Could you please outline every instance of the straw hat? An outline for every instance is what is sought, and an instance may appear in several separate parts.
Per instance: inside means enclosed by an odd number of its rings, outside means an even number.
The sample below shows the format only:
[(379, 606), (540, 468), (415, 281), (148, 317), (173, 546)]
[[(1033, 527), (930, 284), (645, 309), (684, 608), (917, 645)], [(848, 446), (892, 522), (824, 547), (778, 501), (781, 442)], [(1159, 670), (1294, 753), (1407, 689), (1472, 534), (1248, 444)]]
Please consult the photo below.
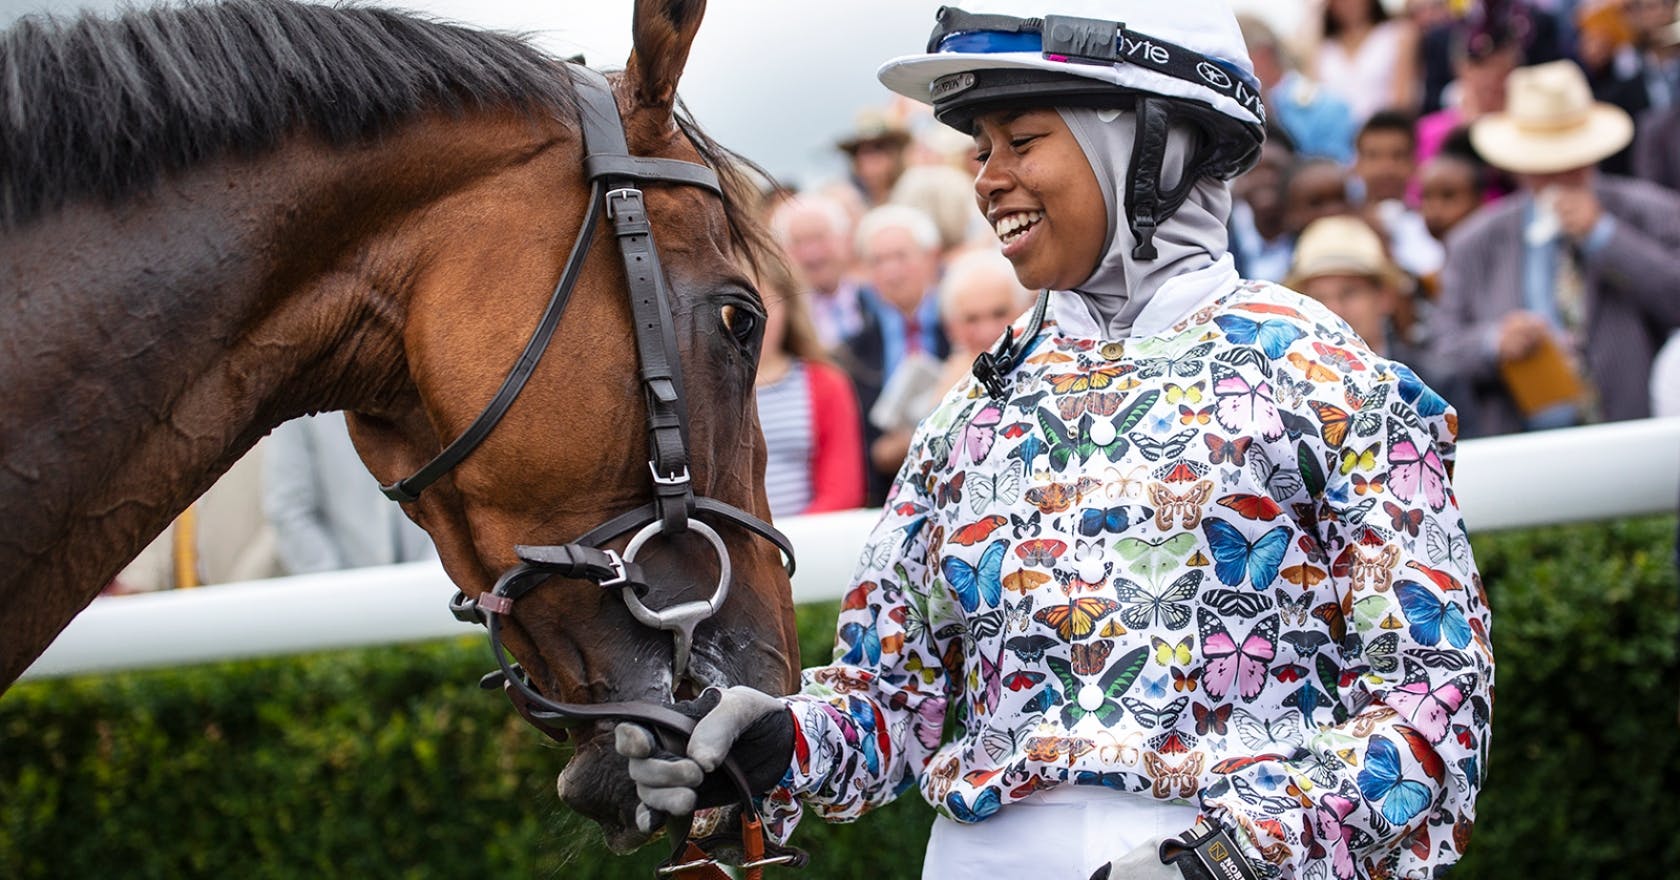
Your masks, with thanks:
[(1616, 106), (1595, 101), (1583, 72), (1571, 61), (1564, 60), (1514, 70), (1507, 78), (1506, 111), (1478, 119), (1471, 127), (1471, 141), (1481, 156), (1494, 166), (1517, 174), (1548, 174), (1591, 166), (1623, 149), (1633, 140), (1634, 124), (1626, 112)]
[(1403, 289), (1405, 277), (1389, 258), (1382, 240), (1369, 224), (1357, 217), (1349, 215), (1337, 215), (1319, 219), (1308, 225), (1298, 239), (1291, 269), (1284, 285), (1298, 290), (1308, 282), (1316, 278), (1333, 275), (1347, 275), (1371, 278), (1381, 284)]
[(855, 119), (853, 131), (835, 144), (843, 152), (854, 154), (863, 144), (883, 144), (894, 148), (906, 146), (910, 140), (909, 130), (885, 109), (870, 107), (859, 111)]

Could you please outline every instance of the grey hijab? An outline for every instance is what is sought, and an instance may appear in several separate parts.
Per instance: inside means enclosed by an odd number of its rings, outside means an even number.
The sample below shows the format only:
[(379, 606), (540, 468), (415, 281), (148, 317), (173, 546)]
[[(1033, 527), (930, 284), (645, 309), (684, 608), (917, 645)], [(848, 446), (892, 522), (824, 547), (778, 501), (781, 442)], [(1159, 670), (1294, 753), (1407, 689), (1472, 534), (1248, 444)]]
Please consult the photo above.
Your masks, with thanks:
[[(1124, 217), (1124, 193), (1136, 129), (1134, 113), (1078, 108), (1057, 108), (1083, 150), (1100, 186), (1108, 211), (1108, 226), (1104, 254), (1093, 274), (1074, 291), (1115, 339), (1128, 336), (1133, 322), (1163, 284), (1171, 278), (1209, 266), (1227, 253), (1227, 221), (1233, 201), (1228, 183), (1207, 178), (1197, 182), (1181, 208), (1156, 230), (1154, 242), (1160, 256), (1153, 261), (1139, 262), (1131, 257), (1135, 239)], [(1162, 189), (1176, 185), (1198, 134), (1186, 126), (1176, 125), (1170, 130), (1163, 170)]]

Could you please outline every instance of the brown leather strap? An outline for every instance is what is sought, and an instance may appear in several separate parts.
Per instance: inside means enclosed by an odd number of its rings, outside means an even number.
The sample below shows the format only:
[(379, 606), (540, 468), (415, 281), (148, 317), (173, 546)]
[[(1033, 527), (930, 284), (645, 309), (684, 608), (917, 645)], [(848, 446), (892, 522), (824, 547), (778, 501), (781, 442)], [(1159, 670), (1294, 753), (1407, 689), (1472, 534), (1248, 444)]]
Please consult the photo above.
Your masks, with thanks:
[(743, 880), (761, 880), (763, 871), (761, 863), (765, 856), (765, 843), (763, 825), (760, 817), (756, 813), (741, 816), (741, 840), (744, 859), (742, 873)]

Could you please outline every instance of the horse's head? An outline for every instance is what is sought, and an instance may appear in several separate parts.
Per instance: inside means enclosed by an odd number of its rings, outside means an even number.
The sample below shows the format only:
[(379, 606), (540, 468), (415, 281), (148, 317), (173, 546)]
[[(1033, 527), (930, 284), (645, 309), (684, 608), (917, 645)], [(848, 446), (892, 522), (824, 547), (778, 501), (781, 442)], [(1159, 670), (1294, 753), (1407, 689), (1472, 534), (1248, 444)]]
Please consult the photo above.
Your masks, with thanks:
[[(637, 320), (612, 222), (600, 221), (562, 320), (529, 382), (481, 444), (404, 508), (434, 537), (447, 572), (470, 597), (484, 592), (517, 560), (515, 545), (562, 545), (656, 497), (648, 414), (635, 324), (657, 344), (662, 328)], [(529, 160), (498, 174), (420, 223), (450, 223), (450, 244), (416, 272), (402, 336), (410, 383), (391, 412), (351, 414), (351, 431), (370, 469), (386, 484), (408, 476), (468, 427), (492, 399), (533, 331), (592, 200), (576, 132), (562, 132), (534, 147)], [(696, 515), (722, 538), (730, 571), (727, 601), (696, 629), (683, 680), (673, 682), (674, 634), (637, 622), (619, 589), (554, 577), (519, 599), (502, 624), (504, 639), (545, 697), (562, 702), (665, 701), (708, 684), (744, 684), (777, 694), (793, 688), (798, 664), (788, 580), (776, 547), (732, 522)], [(730, 167), (717, 167), (727, 197), (698, 186), (669, 182), (644, 185), (646, 211), (669, 290), (670, 331), (679, 355), (692, 492), (768, 518), (762, 482), (766, 452), (756, 417), (753, 382), (763, 307), (750, 279), (749, 254), (763, 239), (743, 214), (743, 179)], [(630, 154), (720, 165), (718, 151), (675, 113), (675, 88), (703, 11), (704, 2), (637, 3), (633, 53), (614, 89)], [(600, 726), (577, 730), (578, 750), (558, 784), (564, 801), (602, 823), (615, 849), (641, 844), (632, 819), (636, 799)], [(644, 605), (654, 609), (712, 597), (724, 561), (703, 533), (653, 529), (635, 556), (650, 587)], [(605, 545), (623, 552), (629, 533)]]

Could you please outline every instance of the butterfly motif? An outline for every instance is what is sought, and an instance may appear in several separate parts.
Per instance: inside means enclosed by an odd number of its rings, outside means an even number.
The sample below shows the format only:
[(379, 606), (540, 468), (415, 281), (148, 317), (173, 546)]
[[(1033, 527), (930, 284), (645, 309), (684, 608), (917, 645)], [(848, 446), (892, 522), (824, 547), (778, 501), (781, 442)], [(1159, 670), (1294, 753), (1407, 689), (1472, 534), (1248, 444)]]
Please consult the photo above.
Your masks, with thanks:
[(1213, 368), (1214, 392), (1216, 399), (1216, 420), (1227, 431), (1238, 433), (1258, 431), (1261, 438), (1269, 443), (1283, 437), (1284, 428), (1273, 398), (1270, 384), (1265, 381), (1253, 386), (1240, 374), (1234, 370), (1216, 363)]
[(1253, 750), (1264, 750), (1275, 746), (1298, 747), (1303, 744), (1303, 733), (1298, 716), (1286, 715), (1267, 721), (1243, 708), (1234, 710), (1232, 718), (1238, 736), (1246, 748)]
[(1222, 352), (1215, 356), (1216, 361), (1235, 367), (1251, 366), (1264, 377), (1270, 378), (1273, 374), (1273, 370), (1270, 359), (1266, 358), (1258, 349), (1249, 347), (1235, 347)]
[(1203, 685), (1210, 697), (1221, 701), (1234, 687), (1244, 701), (1252, 701), (1263, 689), (1270, 665), (1275, 658), (1279, 617), (1275, 614), (1262, 619), (1239, 645), (1232, 637), (1222, 622), (1204, 608), (1197, 611), (1197, 620), (1201, 638), (1204, 667)]
[(1197, 410), (1182, 404), (1178, 406), (1179, 424), (1188, 426), (1195, 425), (1206, 425), (1212, 420), (1213, 407), (1205, 407)]
[[(988, 728), (981, 736), (982, 747), (985, 753), (994, 765), (1004, 766), (1010, 757), (1017, 754), (1023, 748), (1023, 738), (1029, 727), (1025, 725), (1019, 728), (1011, 729)], [(1036, 674), (1041, 681), (1044, 676), (1040, 673)]]
[(1107, 418), (1098, 422), (1087, 412), (1072, 428), (1041, 407), (1037, 412), (1039, 424), (1049, 444), (1049, 456), (1051, 467), (1057, 471), (1065, 470), (1070, 462), (1082, 465), (1099, 452), (1112, 462), (1123, 456), (1128, 448), (1126, 439)]
[(1157, 528), (1164, 531), (1171, 530), (1176, 518), (1185, 529), (1193, 529), (1202, 519), (1202, 509), (1210, 500), (1213, 487), (1212, 480), (1203, 479), (1197, 481), (1181, 492), (1177, 492), (1164, 483), (1152, 482), (1149, 487), (1149, 502), (1155, 506), (1154, 516)]
[(1355, 592), (1370, 590), (1385, 592), (1391, 588), (1394, 570), (1402, 554), (1396, 545), (1384, 543), (1372, 550), (1355, 542), (1347, 546), (1332, 567), (1332, 571), (1336, 576), (1350, 579)]
[(1366, 365), (1350, 350), (1334, 346), (1321, 342), (1314, 342), (1312, 346), (1315, 353), (1319, 356), (1320, 362), (1341, 373), (1360, 371), (1367, 369)]
[(1204, 400), (1206, 389), (1205, 382), (1199, 381), (1186, 386), (1181, 386), (1175, 383), (1166, 383), (1164, 387), (1165, 398), (1171, 404), (1199, 404)]
[(1024, 631), (1028, 629), (1031, 619), (1031, 613), (1033, 609), (1034, 599), (1033, 595), (1027, 595), (1021, 601), (1011, 604), (1008, 609), (1007, 618), (1004, 625), (1006, 629)]
[(1400, 581), (1394, 588), (1403, 613), (1410, 624), (1409, 633), (1415, 641), (1427, 647), (1435, 647), (1444, 637), (1453, 648), (1462, 649), (1468, 646), (1472, 637), (1470, 628), (1462, 610), (1458, 605), (1439, 597), (1427, 587), (1415, 581)]
[(1003, 577), (1001, 584), (1005, 591), (1024, 594), (1029, 593), (1050, 582), (1052, 576), (1043, 572), (1022, 569)]
[(1170, 671), (1173, 681), (1173, 686), (1176, 691), (1183, 692), (1193, 692), (1197, 689), (1202, 673), (1201, 668), (1185, 672), (1174, 666)]
[(1387, 474), (1380, 474), (1374, 475), (1368, 479), (1361, 474), (1355, 473), (1350, 477), (1356, 494), (1362, 496), (1369, 494), (1373, 495), (1382, 493), (1387, 479)]
[(1205, 736), (1212, 734), (1223, 736), (1228, 734), (1228, 723), (1233, 711), (1233, 705), (1226, 703), (1215, 708), (1198, 703), (1192, 706), (1192, 710), (1198, 735)]
[(1398, 532), (1402, 531), (1414, 537), (1418, 535), (1424, 520), (1424, 511), (1418, 508), (1406, 509), (1385, 500), (1382, 505), (1383, 509), (1391, 518), (1392, 528)]
[(1002, 563), (1009, 544), (1007, 540), (999, 539), (990, 543), (980, 558), (978, 566), (953, 556), (946, 556), (941, 562), (941, 568), (947, 582), (955, 593), (965, 612), (974, 612), (982, 603), (993, 607), (1000, 601), (1002, 589)]
[(907, 655), (904, 666), (907, 672), (914, 676), (919, 676), (925, 684), (931, 685), (944, 671), (943, 666), (937, 664), (930, 666), (925, 664), (922, 658), (919, 654), (913, 652)]
[(1471, 681), (1462, 675), (1432, 688), (1427, 678), (1409, 682), (1389, 691), (1383, 700), (1409, 721), (1412, 727), (1432, 743), (1442, 742), (1449, 732), (1450, 720), (1464, 702)]
[(1202, 526), (1215, 560), (1214, 570), (1216, 578), (1226, 586), (1240, 586), (1246, 579), (1255, 590), (1263, 590), (1275, 580), (1284, 556), (1290, 546), (1291, 534), (1287, 525), (1279, 525), (1251, 542), (1232, 524), (1217, 519), (1207, 519)]
[(1109, 532), (1122, 533), (1133, 524), (1149, 518), (1154, 512), (1148, 508), (1128, 505), (1105, 508), (1088, 508), (1081, 510), (1077, 529), (1080, 534), (1087, 537), (1095, 537)]
[(1150, 700), (1158, 700), (1165, 699), (1168, 694), (1168, 675), (1145, 676), (1140, 679), (1143, 686), (1143, 696)]
[[(1083, 684), (1073, 671), (1069, 661), (1057, 656), (1048, 656), (1045, 661), (1069, 695), (1078, 695), (1078, 699), (1071, 699), (1062, 706), (1061, 717), (1065, 726), (1072, 728), (1085, 717), (1094, 715), (1106, 727), (1123, 711), (1120, 699), (1134, 682), (1142, 670), (1147, 659), (1148, 649), (1140, 647), (1125, 655), (1109, 667), (1093, 685)], [(1086, 709), (1083, 703), (1096, 703), (1096, 709)]]
[[(1039, 534), (1041, 530), (1041, 512), (1033, 512), (1024, 518), (1012, 513), (1010, 515), (1011, 528), (1013, 537), (1019, 540), (1033, 537)], [(1027, 491), (1026, 497), (1036, 505), (1038, 501), (1034, 500), (1034, 493), (1040, 491), (1037, 489)]]
[(1303, 657), (1311, 656), (1321, 648), (1331, 642), (1331, 638), (1323, 632), (1314, 631), (1295, 631), (1285, 632), (1280, 635), (1280, 640), (1290, 645), (1297, 655)]
[(1007, 507), (1015, 505), (1021, 498), (1024, 480), (1020, 465), (1017, 461), (998, 473), (991, 475), (973, 472), (968, 485), (970, 509), (977, 516), (998, 506)]
[(967, 471), (960, 471), (943, 481), (939, 481), (935, 478), (929, 490), (935, 494), (937, 508), (944, 508), (961, 502), (967, 475)]
[(1104, 494), (1107, 499), (1112, 500), (1141, 496), (1143, 488), (1143, 479), (1148, 469), (1142, 465), (1138, 465), (1123, 473), (1111, 465), (1105, 468), (1102, 480), (1104, 487)]
[(1245, 466), (1248, 452), (1253, 442), (1253, 437), (1240, 437), (1233, 440), (1227, 440), (1210, 433), (1204, 433), (1202, 437), (1209, 450), (1209, 463), (1215, 465), (1223, 464), (1228, 462), (1239, 467)]
[(1420, 415), (1427, 418), (1444, 414), (1448, 409), (1448, 402), (1425, 384), (1414, 371), (1402, 364), (1395, 363), (1392, 367), (1398, 379), (1398, 392), (1402, 400), (1411, 406)]
[(1370, 737), (1364, 758), (1364, 765), (1356, 779), (1361, 794), (1370, 802), (1381, 802), (1381, 813), (1388, 822), (1397, 827), (1403, 827), (1428, 807), (1431, 794), (1427, 786), (1416, 780), (1404, 778), (1398, 747), (1381, 734)]
[(1094, 368), (1073, 373), (1048, 375), (1053, 393), (1058, 396), (1081, 393), (1108, 388), (1123, 376), (1135, 369), (1131, 364), (1111, 364), (1106, 366)]
[(1389, 487), (1393, 494), (1402, 501), (1411, 502), (1421, 494), (1427, 501), (1431, 510), (1440, 511), (1446, 506), (1446, 468), (1433, 444), (1427, 444), (1422, 452), (1399, 420), (1389, 419), (1389, 425), (1388, 449), (1390, 466)]
[(1281, 357), (1294, 342), (1305, 337), (1306, 333), (1291, 322), (1279, 319), (1269, 319), (1259, 321), (1235, 315), (1218, 315), (1213, 321), (1224, 331), (1228, 340), (1239, 345), (1258, 345), (1268, 358), (1275, 360)]
[(1282, 502), (1301, 492), (1303, 485), (1301, 473), (1292, 468), (1288, 468), (1275, 464), (1263, 455), (1254, 455), (1249, 458), (1249, 469), (1256, 482), (1265, 487), (1267, 492), (1276, 500)]
[(1122, 702), (1128, 713), (1137, 720), (1140, 726), (1146, 729), (1172, 726), (1176, 722), (1187, 704), (1189, 698), (1180, 696), (1164, 706), (1155, 706), (1143, 700), (1132, 697), (1125, 697)]
[(1053, 482), (1027, 489), (1024, 495), (1026, 500), (1038, 508), (1039, 512), (1046, 515), (1061, 513), (1069, 509), (1083, 497), (1087, 480), (1095, 487), (1096, 481), (1082, 478), (1074, 483), (1063, 483)]
[(1066, 542), (1051, 538), (1033, 538), (1015, 546), (1015, 553), (1027, 566), (1048, 567), (1054, 564), (1068, 549)]
[(866, 660), (871, 665), (879, 664), (882, 652), (882, 644), (876, 625), (874, 621), (867, 624), (853, 622), (842, 625), (839, 630), (836, 643), (837, 662), (846, 665), (854, 666), (862, 664)]
[(1092, 642), (1076, 643), (1070, 646), (1072, 670), (1076, 673), (1089, 676), (1097, 674), (1103, 670), (1114, 644), (1104, 639)]
[(1262, 593), (1222, 589), (1212, 589), (1205, 592), (1202, 597), (1205, 604), (1224, 615), (1248, 618), (1256, 617), (1272, 607), (1272, 600)]
[(1247, 520), (1260, 520), (1269, 521), (1283, 514), (1281, 506), (1269, 496), (1238, 493), (1224, 496), (1218, 500), (1216, 504), (1234, 511)]
[(1040, 609), (1033, 614), (1035, 620), (1057, 631), (1064, 641), (1087, 638), (1095, 629), (1097, 624), (1120, 609), (1120, 604), (1111, 598), (1095, 596), (1083, 596), (1069, 599), (1067, 603), (1049, 606)]
[(1102, 628), (1099, 632), (1099, 636), (1106, 638), (1115, 638), (1127, 634), (1128, 630), (1115, 619), (1110, 619), (1104, 623)]
[(1155, 662), (1163, 666), (1171, 666), (1175, 664), (1187, 665), (1193, 661), (1192, 648), (1193, 637), (1188, 635), (1175, 644), (1171, 643), (1157, 636), (1151, 636), (1151, 646)]
[(1196, 547), (1196, 537), (1189, 533), (1180, 533), (1169, 537), (1152, 540), (1132, 537), (1118, 539), (1113, 546), (1115, 550), (1131, 571), (1153, 581), (1176, 569), (1184, 556)]
[(1190, 441), (1197, 433), (1195, 429), (1189, 428), (1172, 435), (1163, 440), (1158, 440), (1142, 432), (1133, 432), (1129, 435), (1131, 440), (1137, 447), (1140, 453), (1149, 461), (1159, 461), (1165, 458), (1175, 458), (1183, 454)]
[(960, 453), (966, 453), (968, 463), (979, 463), (991, 451), (996, 439), (996, 429), (1002, 419), (1003, 410), (1000, 405), (992, 404), (981, 408), (972, 419), (962, 426), (957, 435), (947, 464), (953, 468), (959, 465), (961, 458)]
[(1375, 468), (1378, 462), (1378, 454), (1381, 448), (1379, 444), (1373, 444), (1362, 451), (1356, 451), (1350, 448), (1343, 448), (1340, 452), (1340, 461), (1339, 472), (1344, 476), (1357, 471), (1369, 471)]
[(1336, 381), (1338, 374), (1319, 363), (1308, 358), (1300, 352), (1290, 352), (1285, 359), (1300, 371), (1302, 375), (1309, 383), (1326, 383)]
[(976, 794), (973, 805), (968, 803), (961, 792), (955, 791), (949, 793), (943, 801), (946, 810), (951, 817), (957, 821), (967, 823), (973, 823), (981, 821), (996, 813), (1002, 806), (1000, 791), (995, 788), (986, 788)]
[(1138, 362), (1138, 375), (1145, 379), (1167, 376), (1189, 379), (1194, 377), (1202, 370), (1203, 360), (1214, 348), (1213, 343), (1205, 343), (1193, 347), (1173, 358), (1160, 357), (1144, 359)]
[(1190, 603), (1195, 597), (1205, 573), (1199, 570), (1192, 570), (1185, 573), (1164, 589), (1152, 589), (1124, 578), (1118, 579), (1114, 591), (1116, 597), (1124, 607), (1120, 615), (1121, 622), (1132, 629), (1144, 629), (1156, 624), (1174, 632), (1189, 626), (1191, 619)]
[(1013, 637), (1005, 641), (1004, 648), (1017, 656), (1025, 664), (1031, 665), (1042, 661), (1048, 649), (1059, 644), (1056, 640), (1044, 635), (1035, 635)]
[(1123, 399), (1121, 392), (1113, 392), (1093, 392), (1082, 395), (1059, 398), (1056, 402), (1058, 411), (1065, 421), (1074, 421), (1087, 413), (1099, 417), (1108, 417), (1114, 415)]
[(1399, 647), (1398, 634), (1394, 632), (1386, 632), (1366, 644), (1363, 653), (1364, 658), (1374, 672), (1381, 675), (1393, 674), (1399, 667)]
[(1473, 566), (1470, 542), (1465, 534), (1460, 530), (1454, 530), (1451, 534), (1436, 520), (1432, 518), (1424, 522), (1424, 534), (1426, 551), (1431, 562), (1436, 565), (1449, 564), (1461, 570)]
[(1157, 752), (1146, 752), (1143, 757), (1146, 772), (1152, 781), (1152, 793), (1155, 798), (1163, 800), (1175, 797), (1187, 799), (1193, 797), (1200, 786), (1199, 778), (1205, 761), (1206, 754), (1198, 751), (1190, 753), (1177, 764), (1170, 763)]
[(1305, 626), (1310, 610), (1312, 598), (1310, 594), (1303, 594), (1297, 598), (1292, 598), (1281, 588), (1277, 588), (1275, 592), (1281, 622), (1283, 626)]
[(994, 514), (986, 516), (975, 522), (958, 529), (950, 536), (949, 541), (960, 546), (972, 546), (983, 541), (999, 528), (1007, 524), (1008, 520), (1003, 515)]

